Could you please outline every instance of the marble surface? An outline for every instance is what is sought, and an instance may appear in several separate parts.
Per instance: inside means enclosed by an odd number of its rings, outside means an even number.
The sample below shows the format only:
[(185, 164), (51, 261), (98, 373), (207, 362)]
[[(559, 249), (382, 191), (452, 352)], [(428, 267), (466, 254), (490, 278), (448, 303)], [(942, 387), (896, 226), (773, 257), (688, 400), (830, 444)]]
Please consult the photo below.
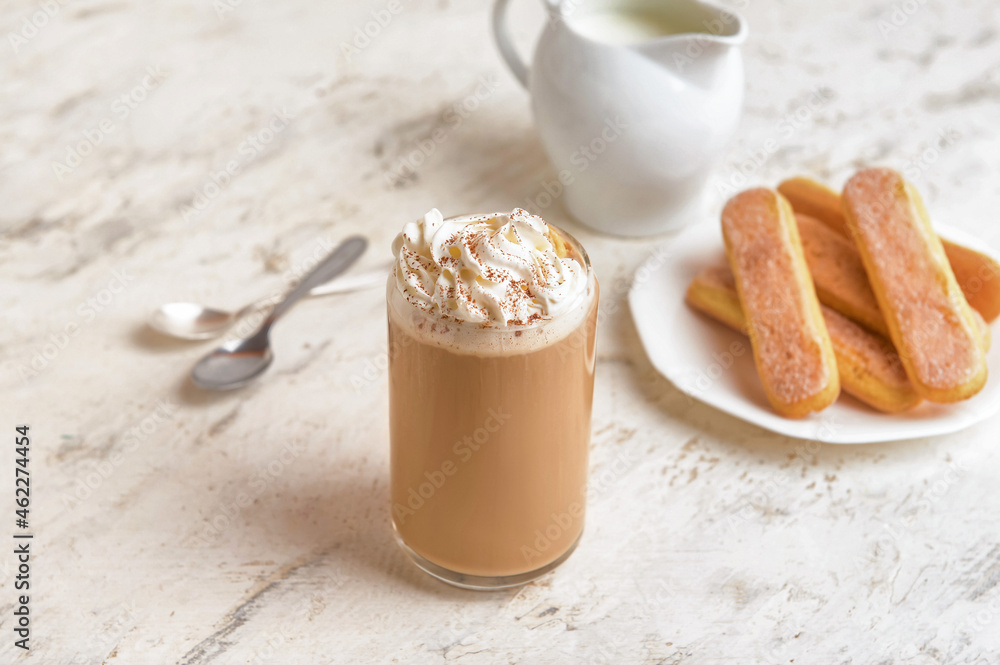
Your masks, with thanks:
[[(580, 235), (603, 282), (588, 527), (578, 551), (554, 574), (520, 589), (482, 594), (450, 588), (416, 570), (393, 543), (389, 521), (384, 302), (379, 289), (303, 303), (276, 333), (277, 360), (265, 379), (238, 393), (205, 394), (187, 383), (188, 369), (209, 345), (166, 342), (143, 327), (145, 316), (163, 301), (192, 300), (232, 307), (280, 290), (338, 238), (360, 231), (372, 239), (371, 266), (388, 258), (388, 243), (401, 225), (434, 205), (451, 214), (526, 205), (554, 175), (532, 130), (528, 98), (502, 66), (489, 40), (487, 3), (473, 0), (156, 2), (8, 0), (0, 59), (0, 364), (0, 410), (9, 446), (15, 422), (33, 426), (33, 648), (26, 657), (12, 647), (13, 557), (7, 545), (0, 560), (0, 662), (75, 663), (723, 663), (1000, 663), (1000, 523), (996, 418), (956, 435), (889, 444), (841, 447), (776, 437), (690, 401), (650, 368), (623, 298), (634, 267), (670, 241), (611, 240), (578, 228), (555, 203), (544, 214)], [(752, 32), (746, 48), (748, 96), (741, 129), (710, 188), (717, 211), (730, 184), (772, 183), (805, 172), (839, 185), (859, 165), (882, 164), (908, 170), (938, 218), (1000, 245), (996, 211), (1000, 196), (1000, 6), (987, 2), (931, 0), (819, 3), (740, 0)], [(518, 40), (529, 45), (542, 19), (537, 1), (515, 6)], [(372, 17), (390, 6), (398, 10), (364, 47), (343, 48)], [(7, 470), (2, 505), (14, 494)]]

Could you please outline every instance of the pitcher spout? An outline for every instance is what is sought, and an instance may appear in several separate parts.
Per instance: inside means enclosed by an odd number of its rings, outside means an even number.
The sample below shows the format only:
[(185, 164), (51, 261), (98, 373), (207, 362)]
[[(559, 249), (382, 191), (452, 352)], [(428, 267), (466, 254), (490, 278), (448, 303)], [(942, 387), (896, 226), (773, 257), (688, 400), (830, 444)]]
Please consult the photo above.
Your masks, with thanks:
[(731, 60), (741, 59), (741, 48), (746, 38), (747, 30), (745, 22), (738, 14), (724, 8), (701, 2), (691, 2), (687, 14), (687, 24), (695, 24), (702, 29), (681, 34), (667, 35), (633, 45), (633, 49), (666, 68), (690, 84), (709, 89), (718, 83), (718, 77), (731, 69)]
[(584, 42), (633, 50), (694, 85), (710, 87), (721, 65), (724, 69), (728, 60), (739, 56), (739, 50), (746, 38), (747, 30), (744, 20), (735, 12), (703, 0), (673, 0), (668, 3), (656, 0), (544, 0), (552, 19), (563, 22), (569, 31)]

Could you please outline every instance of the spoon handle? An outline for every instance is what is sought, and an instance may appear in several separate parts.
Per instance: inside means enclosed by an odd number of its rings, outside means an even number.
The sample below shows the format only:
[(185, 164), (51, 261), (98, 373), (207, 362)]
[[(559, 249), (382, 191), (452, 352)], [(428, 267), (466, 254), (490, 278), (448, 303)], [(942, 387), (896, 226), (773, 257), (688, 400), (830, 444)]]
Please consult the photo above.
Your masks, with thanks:
[(303, 297), (309, 294), (311, 289), (330, 280), (334, 277), (347, 269), (364, 253), (367, 247), (367, 240), (360, 236), (352, 236), (345, 240), (312, 271), (276, 305), (265, 323), (265, 327), (270, 325), (284, 314)]
[(321, 296), (344, 293), (363, 289), (378, 285), (384, 285), (393, 267), (393, 262), (388, 262), (378, 267), (359, 273), (349, 275), (315, 287), (310, 292), (309, 296)]

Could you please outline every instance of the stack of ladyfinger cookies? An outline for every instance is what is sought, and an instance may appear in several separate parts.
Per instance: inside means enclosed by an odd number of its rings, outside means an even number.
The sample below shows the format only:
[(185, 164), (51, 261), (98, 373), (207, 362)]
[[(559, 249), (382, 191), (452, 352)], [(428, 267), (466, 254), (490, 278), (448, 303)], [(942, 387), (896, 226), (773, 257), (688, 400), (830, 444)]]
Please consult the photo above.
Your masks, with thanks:
[(904, 412), (925, 400), (948, 403), (970, 398), (984, 386), (987, 376), (986, 352), (991, 341), (988, 323), (1000, 315), (1000, 265), (985, 254), (936, 237), (919, 194), (901, 175), (891, 169), (873, 168), (859, 171), (846, 183), (842, 195), (808, 178), (787, 179), (775, 191), (761, 187), (733, 196), (722, 211), (722, 227), (729, 266), (708, 269), (697, 275), (687, 291), (688, 304), (727, 325), (749, 335), (757, 370), (770, 403), (780, 415), (796, 419), (826, 408), (837, 399), (840, 389), (881, 412)]

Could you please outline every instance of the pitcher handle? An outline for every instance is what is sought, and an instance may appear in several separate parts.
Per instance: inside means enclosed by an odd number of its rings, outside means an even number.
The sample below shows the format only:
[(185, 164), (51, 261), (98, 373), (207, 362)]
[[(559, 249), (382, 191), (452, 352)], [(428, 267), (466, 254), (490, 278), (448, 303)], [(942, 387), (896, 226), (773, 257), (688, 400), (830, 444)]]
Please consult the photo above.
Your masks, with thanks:
[(506, 16), (509, 0), (496, 0), (493, 7), (492, 18), (492, 27), (494, 38), (501, 55), (513, 75), (526, 89), (528, 88), (529, 68), (520, 57), (509, 36), (506, 23)]

